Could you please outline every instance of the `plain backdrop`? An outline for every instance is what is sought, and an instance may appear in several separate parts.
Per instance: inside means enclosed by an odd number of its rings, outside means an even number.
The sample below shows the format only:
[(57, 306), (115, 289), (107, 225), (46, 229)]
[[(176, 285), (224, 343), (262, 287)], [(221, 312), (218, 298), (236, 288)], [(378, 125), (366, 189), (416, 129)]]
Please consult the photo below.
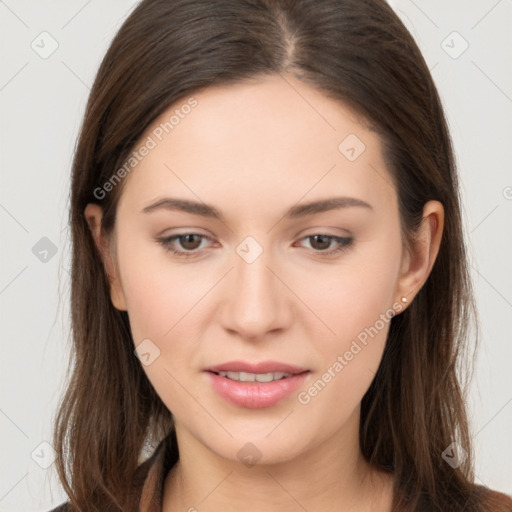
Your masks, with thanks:
[[(1, 168), (0, 217), (2, 248), (0, 275), (1, 326), (0, 393), (0, 511), (46, 511), (66, 499), (56, 476), (51, 444), (51, 426), (62, 393), (69, 347), (69, 245), (67, 218), (70, 167), (78, 130), (95, 73), (116, 31), (137, 2), (129, 0), (46, 0), (0, 0), (1, 42), (0, 87)], [(510, 25), (512, 6), (511, 0), (394, 0), (390, 2), (420, 46), (433, 75), (447, 113), (461, 178), (466, 228), (470, 246), (473, 278), (481, 317), (481, 345), (469, 402), (476, 453), (477, 482), (512, 495), (512, 336), (512, 242), (512, 151), (512, 46)]]

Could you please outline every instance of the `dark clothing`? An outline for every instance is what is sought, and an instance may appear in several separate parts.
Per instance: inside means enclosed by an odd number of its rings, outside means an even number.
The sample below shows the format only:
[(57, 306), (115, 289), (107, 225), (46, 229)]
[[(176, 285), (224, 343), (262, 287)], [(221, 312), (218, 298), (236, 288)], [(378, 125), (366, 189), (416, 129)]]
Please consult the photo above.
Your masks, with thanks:
[[(172, 459), (170, 455), (170, 438), (168, 437), (162, 440), (151, 456), (138, 467), (135, 474), (132, 495), (129, 512), (161, 512), (162, 508), (163, 494), (163, 487), (165, 478), (172, 466)], [(68, 501), (55, 508), (49, 512), (73, 512)]]
[[(162, 440), (150, 457), (137, 468), (134, 479), (134, 483), (130, 501), (128, 512), (162, 512), (163, 492), (164, 481), (173, 464), (171, 445), (172, 446), (171, 435)], [(488, 508), (488, 512), (512, 512), (512, 500), (509, 496), (499, 492), (493, 491), (483, 486), (475, 485), (475, 490), (483, 497), (487, 498)], [(68, 505), (68, 501), (58, 507), (51, 510), (50, 512), (74, 512)]]

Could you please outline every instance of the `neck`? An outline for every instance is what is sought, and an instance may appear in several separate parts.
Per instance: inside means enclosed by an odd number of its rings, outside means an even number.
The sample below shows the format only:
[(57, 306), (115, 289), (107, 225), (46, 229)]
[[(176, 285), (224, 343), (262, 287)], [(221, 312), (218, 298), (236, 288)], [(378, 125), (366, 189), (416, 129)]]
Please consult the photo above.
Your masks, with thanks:
[(197, 509), (211, 512), (232, 510), (280, 512), (303, 510), (316, 510), (346, 512), (363, 512), (377, 509), (384, 512), (391, 510), (392, 484), (391, 477), (371, 467), (364, 459), (359, 448), (359, 408), (338, 433), (318, 444), (311, 443), (310, 447), (292, 459), (274, 464), (258, 464), (247, 466), (237, 460), (232, 460), (221, 457), (195, 438), (178, 423), (176, 429), (180, 459), (168, 474), (164, 485), (163, 512), (171, 512)]

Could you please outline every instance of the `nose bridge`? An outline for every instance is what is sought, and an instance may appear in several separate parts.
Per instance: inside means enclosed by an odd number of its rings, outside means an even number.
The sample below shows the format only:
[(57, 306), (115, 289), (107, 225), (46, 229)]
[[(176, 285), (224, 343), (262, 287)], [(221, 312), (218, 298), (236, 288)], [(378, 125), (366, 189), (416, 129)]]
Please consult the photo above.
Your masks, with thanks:
[(270, 250), (264, 250), (263, 246), (253, 237), (247, 237), (237, 246), (234, 261), (235, 270), (232, 274), (228, 292), (228, 298), (225, 303), (225, 309), (223, 313), (224, 328), (236, 331), (242, 336), (248, 338), (258, 338), (264, 336), (266, 332), (284, 327), (291, 319), (289, 300), (285, 293), (285, 287), (274, 274), (275, 263)]

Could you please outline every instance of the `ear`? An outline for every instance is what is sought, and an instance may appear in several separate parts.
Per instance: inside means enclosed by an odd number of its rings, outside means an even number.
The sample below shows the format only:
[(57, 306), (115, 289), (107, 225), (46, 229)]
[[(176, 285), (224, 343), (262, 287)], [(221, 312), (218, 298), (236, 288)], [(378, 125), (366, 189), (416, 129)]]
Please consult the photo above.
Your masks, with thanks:
[[(442, 238), (444, 223), (444, 206), (438, 201), (429, 201), (424, 205), (422, 222), (416, 235), (411, 241), (403, 256), (400, 274), (397, 284), (397, 290), (398, 302), (407, 307), (424, 284), (429, 276), (438, 254)], [(406, 297), (406, 301), (402, 303), (402, 297)]]
[(112, 303), (116, 309), (126, 311), (127, 309), (125, 297), (123, 292), (118, 270), (114, 260), (115, 256), (112, 252), (109, 242), (104, 236), (101, 230), (101, 225), (103, 212), (99, 204), (89, 203), (85, 209), (84, 213), (96, 246), (99, 252), (105, 268), (110, 285), (110, 292)]

